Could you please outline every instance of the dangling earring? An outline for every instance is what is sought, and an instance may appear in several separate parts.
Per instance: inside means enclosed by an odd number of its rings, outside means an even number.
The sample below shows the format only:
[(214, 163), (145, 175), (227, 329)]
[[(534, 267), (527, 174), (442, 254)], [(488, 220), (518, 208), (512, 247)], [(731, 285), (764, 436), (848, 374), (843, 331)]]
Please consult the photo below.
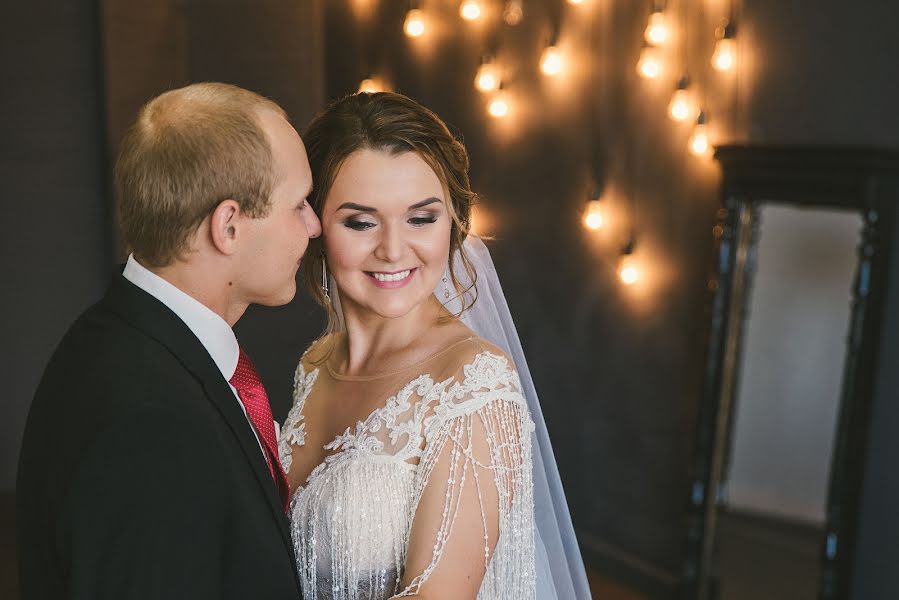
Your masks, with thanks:
[(325, 297), (330, 304), (331, 300), (329, 286), (329, 280), (325, 256), (322, 253), (321, 260), (321, 264), (322, 276), (321, 287)]
[(445, 300), (449, 300), (451, 295), (449, 287), (449, 282), (448, 269), (444, 275), (442, 279), (443, 287), (443, 293)]

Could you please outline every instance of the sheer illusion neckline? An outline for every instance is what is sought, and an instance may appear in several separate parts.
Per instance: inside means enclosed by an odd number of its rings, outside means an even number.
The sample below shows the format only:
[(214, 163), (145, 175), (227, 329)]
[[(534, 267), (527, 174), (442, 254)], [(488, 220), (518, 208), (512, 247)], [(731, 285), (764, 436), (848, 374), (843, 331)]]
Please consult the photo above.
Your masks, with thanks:
[[(358, 445), (359, 441), (371, 432), (375, 423), (396, 408), (398, 400), (405, 392), (421, 384), (423, 379), (429, 385), (436, 385), (429, 374), (422, 374), (408, 381), (380, 405), (376, 406), (364, 419), (357, 420), (354, 425), (348, 425), (343, 432), (335, 435), (331, 441), (322, 445), (321, 449), (331, 451), (314, 467), (293, 492), (293, 496), (299, 496), (309, 489), (314, 480), (325, 473), (333, 462), (339, 460), (349, 449)], [(302, 426), (306, 427), (304, 411), (306, 398), (311, 391), (317, 379), (318, 368), (311, 372), (308, 380), (301, 362), (300, 367), (304, 382), (305, 392), (299, 407), (299, 412), (295, 415), (296, 422), (303, 421)], [(476, 338), (473, 336), (454, 343), (425, 359), (407, 367), (403, 371), (415, 366), (423, 364), (433, 358), (454, 348), (464, 342)], [(472, 358), (468, 365), (475, 365), (484, 356), (502, 358), (488, 350), (482, 350)], [(398, 464), (409, 465), (405, 459)], [(407, 446), (413, 442), (411, 437), (407, 442)], [(288, 420), (283, 428), (288, 428)], [(300, 445), (306, 445), (304, 440)]]
[[(383, 419), (395, 409), (398, 401), (405, 391), (421, 384), (423, 378), (430, 387), (440, 383), (433, 381), (430, 375), (422, 374), (404, 384), (381, 405), (377, 406), (363, 419), (357, 420), (354, 425), (348, 425), (342, 433), (336, 434), (331, 441), (322, 445), (321, 449), (330, 451), (308, 474), (293, 492), (292, 497), (299, 497), (311, 488), (314, 481), (329, 471), (333, 463), (345, 457), (350, 449), (359, 447), (359, 442), (376, 430), (372, 427), (379, 419)], [(424, 359), (398, 372), (423, 364), (429, 360), (475, 337), (471, 337), (454, 343)], [(483, 349), (472, 358), (468, 365), (476, 365), (483, 356), (499, 359), (503, 357)], [(312, 391), (318, 370), (312, 371), (313, 378), (306, 386), (307, 395)], [(305, 397), (296, 420), (302, 420), (305, 427), (305, 416), (302, 411), (305, 406)], [(413, 464), (404, 459), (397, 462), (407, 468), (414, 468)], [(411, 437), (406, 442), (407, 447), (415, 443)], [(399, 451), (394, 457), (403, 453)]]
[(331, 377), (337, 380), (344, 381), (371, 381), (387, 377), (398, 375), (412, 369), (426, 364), (432, 360), (464, 343), (475, 339), (474, 335), (469, 337), (455, 342), (416, 362), (391, 371), (381, 371), (368, 374), (358, 375), (352, 375), (338, 372), (332, 365), (330, 359), (325, 361), (324, 366)]

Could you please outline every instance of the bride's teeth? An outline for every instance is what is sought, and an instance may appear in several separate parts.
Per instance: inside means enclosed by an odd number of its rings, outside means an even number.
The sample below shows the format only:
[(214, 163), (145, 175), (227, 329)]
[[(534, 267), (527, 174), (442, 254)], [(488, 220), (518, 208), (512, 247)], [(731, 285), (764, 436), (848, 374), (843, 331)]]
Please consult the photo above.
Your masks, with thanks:
[(393, 274), (377, 273), (373, 273), (374, 278), (382, 282), (398, 281), (404, 279), (409, 276), (412, 270), (406, 270), (401, 272)]

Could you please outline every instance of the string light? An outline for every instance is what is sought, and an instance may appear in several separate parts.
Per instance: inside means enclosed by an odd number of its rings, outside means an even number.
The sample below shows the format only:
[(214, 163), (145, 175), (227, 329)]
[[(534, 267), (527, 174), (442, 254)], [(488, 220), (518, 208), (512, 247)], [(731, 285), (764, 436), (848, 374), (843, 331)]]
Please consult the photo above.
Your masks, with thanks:
[(476, 0), (465, 0), (461, 3), (459, 11), (462, 18), (469, 21), (473, 21), (479, 19), (483, 12), (480, 3)]
[(478, 236), (489, 234), (494, 225), (492, 215), (485, 209), (483, 202), (476, 205), (472, 206), (470, 217), (469, 229), (469, 233)]
[(522, 0), (507, 0), (503, 13), (503, 18), (505, 23), (510, 26), (516, 26), (522, 22), (524, 15)]
[(488, 111), (489, 115), (495, 118), (503, 118), (507, 116), (509, 112), (509, 103), (505, 93), (502, 88), (502, 84), (501, 82), (496, 92), (491, 99), (488, 106)]
[(736, 56), (737, 50), (735, 36), (735, 27), (732, 22), (727, 22), (723, 27), (719, 27), (716, 32), (718, 38), (711, 61), (712, 65), (716, 70), (724, 72), (732, 70), (736, 63)]
[(379, 79), (373, 76), (361, 80), (357, 93), (375, 93), (385, 91), (389, 88)]
[(423, 11), (419, 9), (410, 9), (407, 14), (404, 23), (404, 32), (408, 37), (415, 38), (422, 36), (425, 32), (426, 28)]
[[(674, 41), (687, 43), (690, 32), (686, 23), (675, 19), (675, 12), (666, 10), (666, 0), (655, 0), (643, 34), (646, 42), (641, 50), (636, 70), (643, 79), (657, 79), (673, 66), (666, 61), (666, 45)], [(696, 85), (691, 90), (689, 78), (683, 75), (678, 81), (667, 108), (670, 118), (676, 121), (694, 123), (688, 143), (688, 151), (697, 156), (707, 156), (713, 149), (710, 141), (706, 114), (694, 100)], [(486, 95), (488, 116), (497, 119), (507, 118), (512, 113), (512, 123), (521, 116), (521, 107), (511, 101), (521, 101), (516, 94), (511, 99), (503, 87), (503, 73), (492, 54), (483, 57), (474, 78), (474, 88)], [(736, 68), (738, 57), (734, 23), (724, 19), (715, 32), (716, 43), (711, 58), (711, 65), (716, 71), (727, 72)], [(634, 257), (635, 239), (633, 234), (620, 252), (616, 274), (623, 285), (632, 286), (646, 278), (656, 280), (654, 265), (645, 259), (642, 264)], [(584, 202), (581, 220), (585, 231), (596, 232), (605, 229), (617, 229), (619, 222), (614, 203), (610, 206), (595, 193)], [(574, 58), (573, 54), (561, 54), (555, 34), (543, 49), (539, 64), (542, 74), (553, 78), (572, 66), (567, 63)], [(410, 2), (403, 25), (405, 36), (418, 38), (426, 34), (432, 35), (433, 16), (413, 7), (422, 5), (418, 2)], [(481, 0), (456, 0), (460, 17), (468, 22), (495, 16), (491, 5)], [(523, 0), (503, 0), (502, 20), (509, 26), (518, 26), (525, 17)], [(374, 93), (390, 89), (386, 81), (372, 75), (360, 82), (358, 92)], [(566, 0), (570, 6), (590, 5), (586, 0)], [(602, 232), (594, 236), (598, 240), (608, 235)], [(611, 220), (606, 213), (613, 209)], [(685, 55), (682, 62), (689, 63)], [(678, 30), (679, 22), (684, 31)], [(491, 54), (497, 48), (490, 47)]]
[(632, 256), (623, 256), (620, 261), (618, 274), (621, 281), (626, 285), (632, 285), (640, 279), (641, 274), (635, 261)]
[(652, 45), (663, 45), (671, 38), (671, 30), (667, 22), (665, 14), (663, 10), (657, 8), (650, 15), (647, 26), (644, 31), (645, 40)]
[(707, 129), (705, 112), (701, 110), (692, 134), (689, 140), (688, 145), (691, 152), (697, 156), (702, 156), (706, 155), (710, 147), (709, 139)]
[(641, 277), (641, 272), (638, 265), (633, 256), (633, 252), (635, 244), (633, 235), (622, 250), (618, 268), (618, 276), (622, 283), (629, 286), (638, 282)]
[(543, 52), (541, 57), (540, 64), (541, 71), (548, 76), (553, 76), (557, 75), (562, 71), (563, 65), (562, 55), (557, 46), (551, 44), (546, 47)]
[(661, 75), (664, 69), (664, 65), (660, 49), (654, 46), (648, 45), (643, 47), (637, 66), (638, 73), (643, 77), (649, 79), (656, 79)]
[(485, 56), (475, 76), (475, 86), (477, 90), (485, 93), (494, 91), (499, 87), (500, 79), (500, 75), (499, 70), (491, 56)]
[(692, 98), (688, 89), (689, 83), (689, 79), (685, 76), (679, 80), (668, 107), (668, 112), (671, 119), (681, 122), (690, 119), (697, 113)]
[(592, 231), (596, 231), (603, 227), (604, 223), (604, 217), (602, 209), (602, 204), (598, 197), (595, 197), (588, 202), (583, 215), (583, 224), (586, 229)]

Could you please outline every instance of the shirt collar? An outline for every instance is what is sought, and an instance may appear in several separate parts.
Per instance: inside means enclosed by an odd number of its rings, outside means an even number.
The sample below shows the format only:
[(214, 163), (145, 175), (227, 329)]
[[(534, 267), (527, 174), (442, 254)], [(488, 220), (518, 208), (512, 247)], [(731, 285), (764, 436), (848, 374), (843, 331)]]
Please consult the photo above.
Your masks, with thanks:
[(164, 304), (178, 316), (195, 335), (207, 351), (221, 372), (226, 381), (230, 380), (236, 369), (239, 356), (239, 346), (232, 329), (219, 315), (183, 291), (138, 263), (131, 253), (122, 274), (126, 279)]

